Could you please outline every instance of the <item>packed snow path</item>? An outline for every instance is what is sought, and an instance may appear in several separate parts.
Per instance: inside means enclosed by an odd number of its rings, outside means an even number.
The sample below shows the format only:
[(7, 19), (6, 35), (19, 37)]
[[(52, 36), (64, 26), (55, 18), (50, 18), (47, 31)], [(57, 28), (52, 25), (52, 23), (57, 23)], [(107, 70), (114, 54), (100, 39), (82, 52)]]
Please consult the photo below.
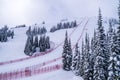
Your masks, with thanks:
[[(56, 49), (61, 45), (62, 45), (64, 41), (63, 41), (54, 48), (53, 47), (47, 51), (46, 52), (42, 52), (37, 55), (36, 55), (29, 57), (22, 58), (14, 60), (12, 60), (4, 62), (0, 62), (0, 65), (4, 65), (12, 63), (19, 62), (30, 59), (42, 56), (51, 52)], [(72, 35), (77, 28), (73, 29), (74, 30), (70, 33), (69, 37)], [(84, 19), (77, 25), (78, 26), (82, 23)], [(52, 42), (50, 43), (54, 45), (54, 43)]]
[[(35, 65), (35, 64), (39, 64), (42, 60), (43, 64), (45, 61), (46, 59), (46, 61), (50, 61), (51, 59), (48, 59), (52, 57), (50, 57), (48, 58), (43, 60), (39, 59), (44, 57), (36, 58), (38, 57), (34, 58), (34, 59), (35, 60), (31, 59), (27, 61), (16, 63), (13, 62), (14, 64), (8, 64), (8, 66), (11, 65), (13, 65), (9, 67), (12, 68), (9, 70), (13, 70), (17, 67), (18, 68), (23, 68), (29, 66), (31, 66), (31, 63)], [(4, 72), (8, 70), (6, 66), (5, 65), (1, 65), (3, 66), (0, 66), (0, 69), (3, 69), (0, 71), (4, 71)], [(60, 50), (58, 49), (56, 49), (60, 46), (60, 49), (62, 49), (61, 47), (63, 46), (61, 46), (59, 45), (63, 43), (63, 40), (62, 43), (61, 43), (55, 47), (56, 50)], [(72, 34), (69, 35), (71, 36), (76, 29), (77, 29), (78, 32), (80, 30), (77, 28), (76, 28), (72, 30)], [(19, 66), (15, 65), (15, 64), (19, 64)], [(38, 62), (38, 58), (40, 61), (40, 62)], [(55, 53), (57, 52), (55, 51), (54, 51)], [(48, 55), (43, 55), (46, 56)], [(54, 57), (55, 55), (52, 56)], [(50, 53), (49, 55), (51, 55)], [(52, 60), (53, 59), (54, 59), (53, 57)], [(35, 63), (33, 63), (34, 61)], [(26, 64), (27, 62), (27, 66)], [(82, 22), (81, 23), (82, 25)], [(79, 25), (79, 27), (80, 27), (80, 26)], [(63, 39), (64, 41), (64, 38)], [(62, 51), (63, 50), (61, 50), (61, 51)], [(52, 51), (52, 53), (53, 53), (53, 52)], [(61, 56), (61, 55), (60, 54), (60, 56)], [(29, 58), (28, 57), (28, 59), (29, 59)], [(36, 61), (37, 62), (35, 62), (35, 61)], [(44, 61), (44, 62), (43, 62), (43, 61)]]
[[(77, 38), (73, 42), (74, 43), (74, 46), (76, 44), (76, 41), (79, 41), (81, 38), (83, 34), (86, 31), (86, 28), (85, 28), (89, 20), (88, 21), (86, 19), (85, 22), (82, 23), (82, 26), (81, 26), (82, 28), (80, 29), (80, 27), (76, 30), (74, 34), (72, 34), (72, 36), (77, 34), (80, 33), (79, 36), (77, 36)], [(53, 58), (54, 59), (49, 61), (48, 59), (47, 62), (42, 63), (44, 64), (44, 67), (46, 66), (46, 67), (51, 65), (51, 68), (53, 65), (55, 65), (55, 64), (61, 64), (60, 56), (58, 59), (57, 58)], [(35, 65), (32, 64), (31, 66), (26, 66), (30, 68), (30, 67), (37, 66), (36, 68), (40, 69), (39, 68), (42, 68), (42, 66), (41, 65), (38, 66), (38, 64), (36, 65), (36, 62)], [(11, 71), (11, 70), (6, 70), (6, 72)], [(20, 71), (21, 67), (20, 68), (18, 68)], [(15, 70), (15, 68), (12, 71), (14, 71)], [(58, 50), (57, 48), (56, 50)], [(47, 55), (45, 55), (46, 57)], [(49, 57), (50, 55), (48, 55)], [(61, 46), (61, 47), (63, 47)], [(84, 30), (84, 31), (83, 30)], [(74, 42), (75, 42), (75, 43)], [(73, 47), (74, 48), (74, 47)], [(54, 52), (54, 51), (53, 51)], [(61, 55), (60, 55), (61, 56)], [(54, 56), (55, 57), (55, 56)], [(45, 61), (45, 60), (44, 60)], [(54, 63), (53, 63), (54, 62)], [(39, 63), (40, 64), (40, 63)], [(52, 64), (51, 63), (52, 63)], [(25, 66), (24, 67), (25, 67)], [(40, 66), (41, 66), (41, 67)], [(4, 69), (4, 68), (3, 68)], [(17, 70), (17, 69), (16, 70)], [(4, 72), (4, 71), (3, 72)]]
[[(79, 40), (81, 39), (82, 36), (83, 35), (85, 28), (89, 20), (88, 19), (84, 26), (82, 30), (82, 32), (79, 38), (78, 37), (77, 44)], [(38, 74), (39, 72), (42, 72), (38, 70)], [(15, 74), (15, 73), (19, 73), (19, 72), (16, 72), (14, 73)], [(57, 61), (57, 59), (53, 61)], [(50, 71), (53, 71), (50, 69)], [(17, 76), (18, 74), (16, 74)], [(23, 75), (24, 77), (25, 75)], [(58, 58), (59, 61), (59, 58)], [(45, 62), (44, 65), (45, 65)], [(29, 67), (30, 70), (30, 67)], [(74, 49), (74, 47), (73, 48)], [(53, 70), (55, 70), (53, 69)], [(48, 71), (48, 72), (50, 72)], [(5, 75), (6, 76), (6, 74)], [(26, 69), (26, 68), (25, 68)], [(36, 69), (36, 68), (35, 69)], [(46, 68), (45, 68), (46, 69)], [(48, 70), (49, 70), (49, 69)], [(20, 71), (21, 72), (21, 71)], [(17, 78), (17, 77), (16, 78)]]

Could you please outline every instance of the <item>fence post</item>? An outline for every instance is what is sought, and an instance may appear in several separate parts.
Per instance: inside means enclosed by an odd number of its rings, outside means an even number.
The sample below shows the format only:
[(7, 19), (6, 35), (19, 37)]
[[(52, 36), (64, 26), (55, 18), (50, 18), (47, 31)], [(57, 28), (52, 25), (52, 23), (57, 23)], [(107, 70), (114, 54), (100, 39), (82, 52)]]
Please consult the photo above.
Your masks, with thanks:
[(6, 73), (4, 73), (4, 75), (2, 76), (4, 76), (3, 80), (7, 80)]
[(11, 80), (11, 72), (8, 74), (10, 74), (9, 77), (10, 75), (10, 80)]
[(2, 79), (2, 73), (0, 73), (0, 79)]
[(28, 68), (26, 68), (25, 71), (25, 75), (26, 77), (31, 76), (31, 70)]
[(0, 74), (0, 79), (2, 80), (3, 78), (3, 73)]
[(22, 78), (22, 71), (20, 71), (20, 78)]

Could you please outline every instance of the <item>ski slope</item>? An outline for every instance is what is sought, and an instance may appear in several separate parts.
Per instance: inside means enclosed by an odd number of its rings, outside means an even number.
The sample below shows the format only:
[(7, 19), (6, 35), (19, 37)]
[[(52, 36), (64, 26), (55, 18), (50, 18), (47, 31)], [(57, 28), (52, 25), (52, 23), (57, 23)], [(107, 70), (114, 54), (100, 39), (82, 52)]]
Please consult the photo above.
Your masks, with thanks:
[[(35, 68), (41, 68), (49, 66), (52, 66), (58, 64), (62, 64), (62, 60), (60, 59), (54, 61), (50, 63), (40, 67), (37, 65), (39, 65), (46, 62), (56, 59), (61, 57), (63, 48), (63, 44), (65, 36), (65, 34), (66, 30), (68, 31), (69, 38), (71, 39), (72, 47), (73, 51), (75, 46), (76, 42), (79, 42), (79, 46), (81, 46), (82, 40), (82, 38), (83, 40), (86, 32), (87, 32), (91, 38), (93, 35), (94, 30), (97, 26), (97, 19), (95, 18), (82, 18), (77, 20), (78, 24), (79, 24), (77, 28), (70, 29), (66, 29), (57, 31), (53, 33), (48, 32), (46, 35), (50, 36), (50, 40), (55, 43), (55, 47), (58, 47), (51, 52), (42, 56), (40, 56), (30, 59), (19, 62), (4, 65), (0, 65), (0, 73), (11, 72), (18, 70), (23, 70), (27, 67), (31, 67), (38, 66), (38, 67)], [(9, 39), (9, 41), (5, 43), (1, 43), (0, 46), (2, 49), (1, 51), (0, 49), (0, 54), (1, 54), (0, 58), (0, 62), (9, 61), (9, 60), (13, 60), (21, 58), (27, 57), (23, 52), (27, 37), (25, 33), (28, 28), (29, 27), (24, 27), (26, 28), (15, 28), (15, 36), (13, 40), (11, 39)], [(43, 74), (39, 74), (29, 77), (18, 79), (19, 80), (78, 80), (83, 80), (79, 78), (81, 77), (77, 77), (71, 72), (66, 72), (61, 69), (58, 69), (60, 70), (50, 72)], [(49, 30), (50, 28), (51, 27), (47, 24), (43, 25)], [(57, 23), (52, 24), (50, 25), (54, 25)], [(38, 24), (41, 26), (44, 26), (40, 24)]]

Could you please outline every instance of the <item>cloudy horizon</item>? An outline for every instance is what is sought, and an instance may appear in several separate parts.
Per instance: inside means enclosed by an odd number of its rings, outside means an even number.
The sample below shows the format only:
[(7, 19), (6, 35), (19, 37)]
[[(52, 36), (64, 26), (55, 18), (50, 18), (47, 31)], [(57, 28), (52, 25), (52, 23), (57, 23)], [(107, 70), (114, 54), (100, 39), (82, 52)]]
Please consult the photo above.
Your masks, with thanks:
[(30, 25), (35, 23), (39, 23), (43, 21), (51, 21), (60, 20), (64, 18), (70, 18), (89, 17), (93, 17), (98, 15), (98, 8), (100, 7), (102, 9), (102, 13), (104, 17), (117, 17), (117, 0), (116, 1), (112, 0), (90, 0), (92, 1), (86, 0), (53, 0), (0, 0), (0, 26), (7, 25), (13, 26), (22, 24), (26, 24)]

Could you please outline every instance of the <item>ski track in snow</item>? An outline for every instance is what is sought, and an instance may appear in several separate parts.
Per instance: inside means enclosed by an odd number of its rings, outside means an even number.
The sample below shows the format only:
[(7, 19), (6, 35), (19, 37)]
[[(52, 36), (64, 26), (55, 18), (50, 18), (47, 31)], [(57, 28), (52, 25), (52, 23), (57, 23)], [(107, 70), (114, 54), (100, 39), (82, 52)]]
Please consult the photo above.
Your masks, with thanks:
[[(0, 46), (1, 49), (0, 54), (1, 54), (0, 58), (0, 62), (7, 61), (20, 58), (26, 57), (26, 56), (23, 52), (27, 37), (25, 33), (28, 28), (28, 27), (24, 28), (21, 28), (15, 29), (15, 35), (14, 39), (9, 39), (9, 41), (5, 43), (1, 43)], [(25, 61), (12, 64), (8, 64), (6, 65), (0, 66), (0, 72), (6, 72), (13, 71), (19, 69), (20, 69), (33, 65), (39, 64), (43, 62), (44, 62), (60, 57), (62, 54), (62, 48), (64, 47), (60, 46), (59, 47), (50, 53), (46, 55), (39, 57), (35, 58)], [(54, 72), (50, 72), (45, 74), (40, 75), (36, 75), (31, 77), (20, 79), (17, 80), (57, 80), (55, 79), (60, 80), (75, 80), (78, 78), (74, 77), (74, 74), (70, 72), (66, 72), (61, 69), (59, 70)], [(96, 28), (97, 24), (96, 25), (97, 21), (96, 18), (92, 18), (90, 19), (88, 24), (86, 26), (84, 30), (86, 31), (83, 34), (82, 31), (85, 24), (86, 24), (87, 18), (82, 22), (82, 23), (75, 31), (71, 36), (71, 41), (72, 45), (76, 44), (76, 42), (81, 34), (82, 32), (82, 35), (79, 42), (79, 46), (81, 46), (82, 39), (84, 38), (86, 32), (88, 33), (91, 38), (93, 35), (94, 29)], [(50, 40), (55, 42), (55, 44), (59, 44), (61, 41), (65, 41), (64, 40), (66, 29), (64, 30), (60, 30), (53, 33), (49, 33), (49, 31), (46, 35), (50, 36)], [(48, 65), (51, 66), (57, 64), (61, 64), (62, 62), (63, 61), (59, 60), (52, 63), (45, 66), (49, 66)], [(67, 29), (68, 33), (69, 35), (71, 31), (72, 32), (73, 29)], [(80, 20), (78, 20), (76, 21), (80, 22)], [(59, 75), (62, 75), (60, 78)], [(63, 74), (68, 74), (66, 75)]]

